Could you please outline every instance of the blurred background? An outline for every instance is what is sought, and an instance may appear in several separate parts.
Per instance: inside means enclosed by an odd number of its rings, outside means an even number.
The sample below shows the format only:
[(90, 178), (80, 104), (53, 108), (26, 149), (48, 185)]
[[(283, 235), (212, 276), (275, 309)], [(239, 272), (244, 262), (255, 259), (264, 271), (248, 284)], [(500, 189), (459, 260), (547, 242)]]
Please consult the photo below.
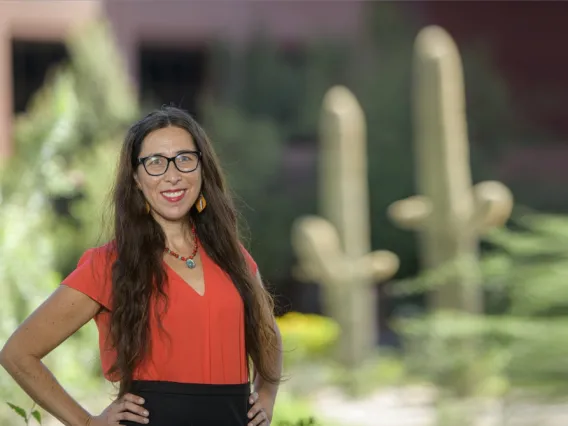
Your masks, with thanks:
[[(243, 238), (274, 295), (285, 344), (285, 372), (289, 379), (282, 385), (273, 424), (355, 425), (568, 425), (568, 347), (568, 185), (568, 110), (565, 105), (568, 82), (568, 57), (561, 52), (568, 37), (567, 2), (454, 2), (170, 0), (0, 1), (0, 345), (75, 266), (84, 249), (106, 242), (104, 214), (118, 149), (128, 125), (152, 109), (171, 104), (187, 109), (202, 123), (214, 142), (242, 217)], [(321, 167), (337, 168), (337, 180), (346, 175), (322, 154), (321, 146), (334, 146), (320, 130), (327, 125), (322, 109), (325, 94), (336, 85), (347, 87), (361, 107), (367, 137), (339, 142), (349, 151), (351, 144), (364, 147), (364, 163), (355, 163), (369, 185), (363, 192), (370, 249), (391, 252), (390, 274), (335, 278), (326, 271), (311, 274), (318, 260), (304, 254), (300, 227), (298, 248), (292, 244), (294, 224), (310, 214), (332, 221), (334, 214), (321, 206)], [(421, 114), (417, 113), (415, 43), (420, 30), (430, 25), (442, 26), (455, 42), (463, 65), (468, 139), (446, 137), (421, 150), (415, 147)], [(46, 362), (69, 391), (91, 410), (100, 410), (108, 404), (112, 389), (100, 379), (96, 328), (92, 322), (48, 356)], [(467, 218), (477, 213), (472, 185), (447, 190), (464, 175), (473, 183), (498, 180), (501, 191), (493, 204), (501, 209), (500, 219), (487, 233)], [(424, 225), (405, 230), (394, 203), (417, 194), (427, 195), (434, 207)], [(0, 371), (0, 398), (30, 411), (32, 404), (4, 371)], [(25, 424), (5, 403), (0, 408), (0, 425)], [(449, 287), (467, 287), (438, 303), (428, 296)], [(355, 262), (354, 255), (335, 246), (333, 256)], [(453, 143), (470, 150), (469, 157), (448, 149)], [(439, 172), (439, 188), (421, 184)], [(456, 219), (450, 205), (468, 210)], [(43, 424), (57, 424), (44, 413)], [(471, 308), (466, 299), (483, 301)], [(357, 309), (362, 299), (373, 302)], [(326, 303), (335, 297), (346, 303)], [(507, 190), (515, 197), (510, 207)]]

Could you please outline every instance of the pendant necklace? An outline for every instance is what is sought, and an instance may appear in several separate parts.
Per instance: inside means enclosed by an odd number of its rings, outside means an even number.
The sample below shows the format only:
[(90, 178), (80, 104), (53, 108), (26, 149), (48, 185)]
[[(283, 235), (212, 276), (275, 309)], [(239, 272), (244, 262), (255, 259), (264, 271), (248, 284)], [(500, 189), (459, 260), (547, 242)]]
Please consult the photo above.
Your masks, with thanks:
[(187, 257), (182, 256), (166, 247), (164, 251), (180, 260), (184, 261), (187, 267), (191, 269), (195, 268), (196, 264), (194, 260), (198, 250), (198, 245), (195, 226), (192, 224), (192, 233), (194, 241), (194, 247), (193, 251), (191, 255)]

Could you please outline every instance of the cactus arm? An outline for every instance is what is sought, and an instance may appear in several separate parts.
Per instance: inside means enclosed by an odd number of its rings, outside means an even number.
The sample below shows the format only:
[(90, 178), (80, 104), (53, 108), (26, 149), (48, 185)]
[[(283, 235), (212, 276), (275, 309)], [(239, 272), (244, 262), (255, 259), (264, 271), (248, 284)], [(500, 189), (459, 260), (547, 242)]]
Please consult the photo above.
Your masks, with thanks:
[(400, 227), (400, 228), (410, 230), (418, 230), (422, 229), (426, 226), (428, 218), (430, 218), (432, 213), (432, 204), (428, 198), (423, 196), (413, 196), (406, 199), (395, 202), (389, 206), (387, 213), (390, 219)]
[(316, 216), (307, 216), (297, 220), (294, 224), (292, 232), (292, 241), (293, 247), (301, 260), (301, 269), (307, 279), (320, 282), (325, 285), (336, 285), (350, 281), (372, 285), (376, 282), (384, 281), (392, 277), (398, 269), (399, 263), (398, 256), (387, 250), (374, 251), (356, 259), (350, 259), (341, 251), (338, 234), (332, 225), (327, 221)]
[(495, 181), (485, 181), (474, 186), (474, 190), (475, 208), (473, 220), (473, 225), (478, 231), (483, 233), (492, 228), (503, 226), (510, 217), (513, 207), (513, 196), (510, 190), (506, 186), (499, 182)]
[(338, 233), (330, 222), (317, 216), (308, 216), (295, 220), (292, 230), (292, 245), (300, 260), (300, 269), (305, 277), (322, 284), (324, 288), (322, 301), (324, 308), (338, 323), (342, 331), (338, 348), (338, 358), (349, 368), (353, 368), (366, 358), (374, 344), (374, 327), (376, 307), (376, 298), (373, 287), (376, 281), (383, 281), (393, 276), (399, 265), (398, 257), (393, 253), (386, 251), (375, 251), (354, 259), (348, 257), (341, 251)]
[(339, 237), (337, 232), (329, 222), (317, 216), (306, 216), (295, 221), (292, 230), (292, 244), (294, 249), (298, 256), (302, 270), (306, 277), (312, 280), (328, 286), (332, 286), (343, 281), (346, 277), (348, 271), (347, 262), (341, 251)]
[(399, 268), (399, 258), (392, 252), (384, 250), (378, 250), (370, 253), (357, 260), (355, 260), (353, 265), (354, 273), (362, 275), (361, 280), (369, 279), (370, 283), (378, 282), (382, 282), (392, 278)]

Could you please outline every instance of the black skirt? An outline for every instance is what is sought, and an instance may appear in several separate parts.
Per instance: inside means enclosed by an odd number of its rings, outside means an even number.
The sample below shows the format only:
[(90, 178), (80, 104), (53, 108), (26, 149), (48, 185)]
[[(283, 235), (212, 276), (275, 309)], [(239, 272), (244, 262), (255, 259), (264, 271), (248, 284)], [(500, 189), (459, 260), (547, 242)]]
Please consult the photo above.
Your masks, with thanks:
[[(131, 392), (135, 395), (142, 397), (146, 401), (143, 405), (149, 412), (149, 425), (156, 426), (246, 426), (248, 422), (247, 413), (251, 406), (248, 401), (250, 394), (250, 387), (249, 383), (232, 385), (192, 384), (158, 381), (134, 381)], [(121, 424), (125, 426), (135, 426), (141, 424), (130, 421), (122, 421)]]

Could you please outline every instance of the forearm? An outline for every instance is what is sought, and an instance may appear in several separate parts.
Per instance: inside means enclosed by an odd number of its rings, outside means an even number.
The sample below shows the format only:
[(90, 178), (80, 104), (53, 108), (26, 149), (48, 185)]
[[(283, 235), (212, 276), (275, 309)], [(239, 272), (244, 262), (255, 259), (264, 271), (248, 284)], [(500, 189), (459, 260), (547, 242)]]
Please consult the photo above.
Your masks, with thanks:
[[(263, 393), (271, 397), (274, 402), (277, 395), (279, 385), (274, 383), (267, 382), (260, 374), (255, 374), (254, 383), (254, 387), (255, 391), (259, 393)], [(281, 375), (283, 366), (283, 351), (282, 340), (280, 332), (278, 327), (275, 321), (274, 326), (275, 330), (277, 339), (277, 345), (278, 347), (277, 356), (275, 360), (275, 371), (277, 371), (279, 375)]]
[(63, 388), (57, 381), (53, 375), (42, 362), (38, 358), (31, 356), (27, 356), (16, 359), (16, 357), (9, 357), (2, 353), (0, 363), (28, 395), (40, 406), (56, 418), (62, 423), (67, 426), (87, 426), (90, 420), (90, 414), (80, 406)]

